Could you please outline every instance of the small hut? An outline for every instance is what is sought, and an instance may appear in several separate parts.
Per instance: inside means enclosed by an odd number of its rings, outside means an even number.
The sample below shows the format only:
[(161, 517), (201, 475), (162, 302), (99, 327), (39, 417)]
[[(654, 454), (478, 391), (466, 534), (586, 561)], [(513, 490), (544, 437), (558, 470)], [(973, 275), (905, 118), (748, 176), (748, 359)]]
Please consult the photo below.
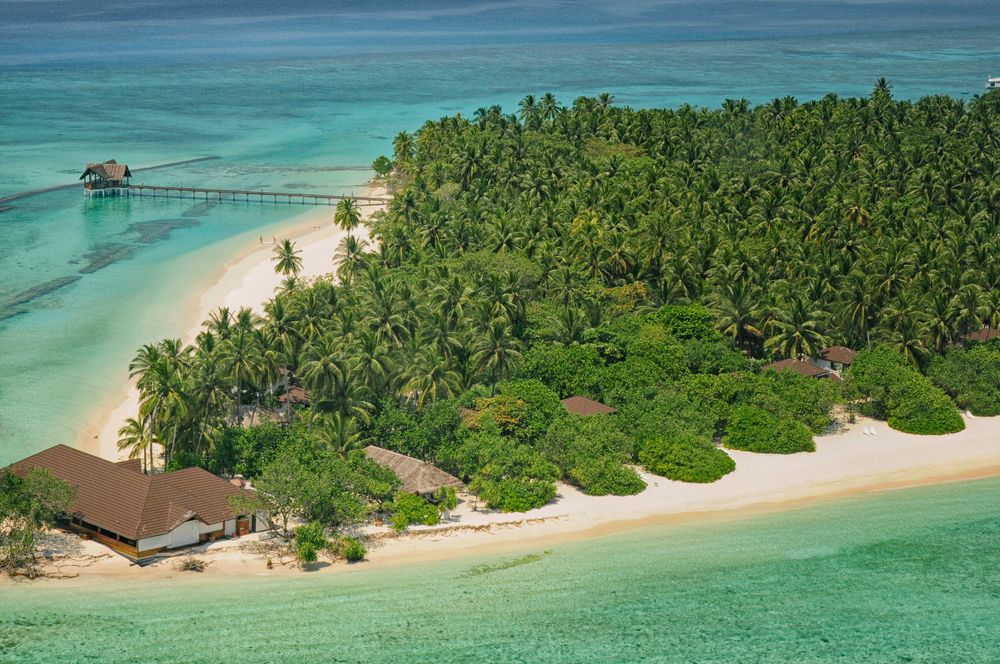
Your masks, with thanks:
[(562, 403), (568, 413), (583, 416), (589, 416), (616, 413), (615, 409), (600, 402), (592, 400), (588, 398), (579, 396), (573, 396), (562, 400)]
[(815, 364), (822, 368), (834, 371), (839, 373), (851, 365), (859, 352), (844, 346), (833, 346), (822, 349), (819, 353), (819, 357), (814, 360)]
[(422, 495), (428, 495), (432, 494), (442, 487), (450, 487), (459, 489), (464, 486), (460, 480), (431, 464), (418, 459), (373, 445), (369, 445), (364, 450), (367, 457), (376, 463), (393, 471), (400, 480), (402, 491)]
[(83, 181), (85, 194), (89, 196), (115, 196), (125, 194), (130, 184), (131, 173), (127, 164), (120, 164), (114, 159), (101, 163), (89, 163), (79, 179)]

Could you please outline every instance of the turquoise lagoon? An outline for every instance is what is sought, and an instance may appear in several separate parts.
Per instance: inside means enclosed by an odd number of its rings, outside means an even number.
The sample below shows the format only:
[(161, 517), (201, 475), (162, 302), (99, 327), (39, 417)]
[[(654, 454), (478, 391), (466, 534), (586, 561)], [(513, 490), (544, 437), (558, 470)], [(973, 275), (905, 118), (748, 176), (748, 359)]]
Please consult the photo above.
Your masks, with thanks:
[(366, 563), (289, 578), (184, 576), (150, 582), (135, 579), (54, 581), (0, 586), (0, 662), (211, 662), (216, 661), (329, 662), (707, 662), (994, 662), (1000, 647), (1000, 480), (992, 479), (848, 499), (766, 516), (706, 520), (696, 525), (654, 526), (588, 541), (530, 548), (518, 553), (384, 567)]

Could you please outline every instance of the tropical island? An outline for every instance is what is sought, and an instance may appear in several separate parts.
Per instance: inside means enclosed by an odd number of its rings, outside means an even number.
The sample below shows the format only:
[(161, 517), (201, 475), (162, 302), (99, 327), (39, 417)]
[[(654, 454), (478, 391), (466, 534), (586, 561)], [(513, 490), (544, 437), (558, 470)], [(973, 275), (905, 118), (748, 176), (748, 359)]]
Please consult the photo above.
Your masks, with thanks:
[[(273, 246), (273, 268), (285, 279), (258, 315), (252, 308), (217, 308), (191, 343), (172, 338), (141, 347), (128, 370), (138, 389), (138, 411), (120, 427), (119, 449), (151, 475), (194, 467), (249, 483), (254, 491), (233, 493), (233, 515), (263, 514), (294, 556), (307, 563), (319, 556), (363, 559), (373, 526), (402, 531), (440, 524), (461, 502), (496, 513), (530, 512), (552, 504), (567, 486), (584, 496), (638, 496), (655, 482), (711, 485), (762, 455), (809, 455), (817, 439), (863, 418), (920, 437), (958, 435), (975, 419), (1000, 415), (1000, 270), (991, 259), (1000, 247), (997, 163), (999, 96), (994, 91), (967, 103), (946, 97), (896, 101), (882, 79), (865, 99), (776, 100), (756, 107), (731, 99), (718, 108), (629, 110), (605, 95), (562, 106), (554, 96), (525, 97), (514, 115), (496, 106), (425, 123), (417, 132), (396, 135), (392, 155), (374, 160), (377, 183), (393, 194), (390, 205), (366, 218), (350, 199), (339, 204), (333, 220), (343, 233), (327, 276), (303, 277), (301, 249), (289, 238)], [(25, 517), (4, 539), (54, 523), (67, 511), (70, 490), (47, 477), (4, 475)], [(387, 455), (394, 453), (455, 479), (413, 490)]]

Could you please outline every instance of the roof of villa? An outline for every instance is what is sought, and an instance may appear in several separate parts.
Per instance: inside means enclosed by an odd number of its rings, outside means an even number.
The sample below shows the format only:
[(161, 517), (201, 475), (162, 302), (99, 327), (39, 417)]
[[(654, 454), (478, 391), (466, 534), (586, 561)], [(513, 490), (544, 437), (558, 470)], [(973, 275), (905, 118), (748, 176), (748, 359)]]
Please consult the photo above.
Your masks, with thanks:
[(83, 179), (89, 172), (105, 180), (121, 180), (125, 177), (131, 177), (131, 172), (126, 164), (120, 164), (113, 159), (103, 163), (88, 163), (84, 172), (79, 179)]
[(588, 398), (579, 396), (573, 396), (562, 400), (562, 403), (569, 413), (582, 416), (586, 416), (616, 413), (615, 409), (600, 402), (592, 400)]
[(763, 367), (763, 369), (773, 369), (776, 371), (793, 371), (807, 377), (824, 377), (829, 375), (829, 371), (805, 361), (794, 359), (783, 359)]
[(831, 346), (820, 351), (819, 355), (823, 359), (845, 365), (850, 365), (857, 356), (859, 352), (844, 346)]
[(376, 463), (392, 470), (401, 481), (403, 491), (411, 493), (424, 494), (431, 493), (442, 487), (452, 487), (459, 488), (464, 485), (460, 480), (431, 464), (402, 454), (373, 445), (369, 445), (364, 450), (367, 457)]
[(309, 398), (308, 393), (304, 388), (297, 386), (289, 386), (286, 392), (278, 396), (278, 401), (283, 403), (302, 404), (309, 404)]
[(1000, 337), (1000, 330), (987, 328), (984, 328), (976, 332), (970, 333), (962, 336), (961, 339), (965, 341), (984, 342)]
[(32, 468), (46, 468), (54, 476), (73, 485), (77, 490), (72, 513), (84, 521), (130, 539), (147, 538), (167, 533), (184, 521), (195, 518), (207, 524), (220, 523), (235, 516), (229, 508), (228, 498), (244, 490), (201, 468), (189, 468), (153, 476), (148, 476), (136, 471), (133, 463), (115, 463), (64, 445), (56, 445), (12, 465), (13, 472), (23, 473)]

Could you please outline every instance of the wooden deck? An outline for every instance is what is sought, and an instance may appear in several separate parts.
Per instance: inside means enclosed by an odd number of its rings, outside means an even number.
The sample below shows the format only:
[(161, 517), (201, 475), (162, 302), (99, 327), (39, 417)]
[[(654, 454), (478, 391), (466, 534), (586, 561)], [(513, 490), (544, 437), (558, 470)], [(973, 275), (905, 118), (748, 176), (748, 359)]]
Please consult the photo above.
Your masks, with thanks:
[(310, 193), (259, 191), (231, 189), (185, 187), (136, 184), (121, 188), (122, 194), (130, 196), (135, 195), (145, 195), (206, 200), (231, 201), (253, 201), (294, 204), (333, 205), (344, 199), (352, 199), (360, 205), (377, 205), (389, 202), (390, 198), (380, 197), (337, 195)]

